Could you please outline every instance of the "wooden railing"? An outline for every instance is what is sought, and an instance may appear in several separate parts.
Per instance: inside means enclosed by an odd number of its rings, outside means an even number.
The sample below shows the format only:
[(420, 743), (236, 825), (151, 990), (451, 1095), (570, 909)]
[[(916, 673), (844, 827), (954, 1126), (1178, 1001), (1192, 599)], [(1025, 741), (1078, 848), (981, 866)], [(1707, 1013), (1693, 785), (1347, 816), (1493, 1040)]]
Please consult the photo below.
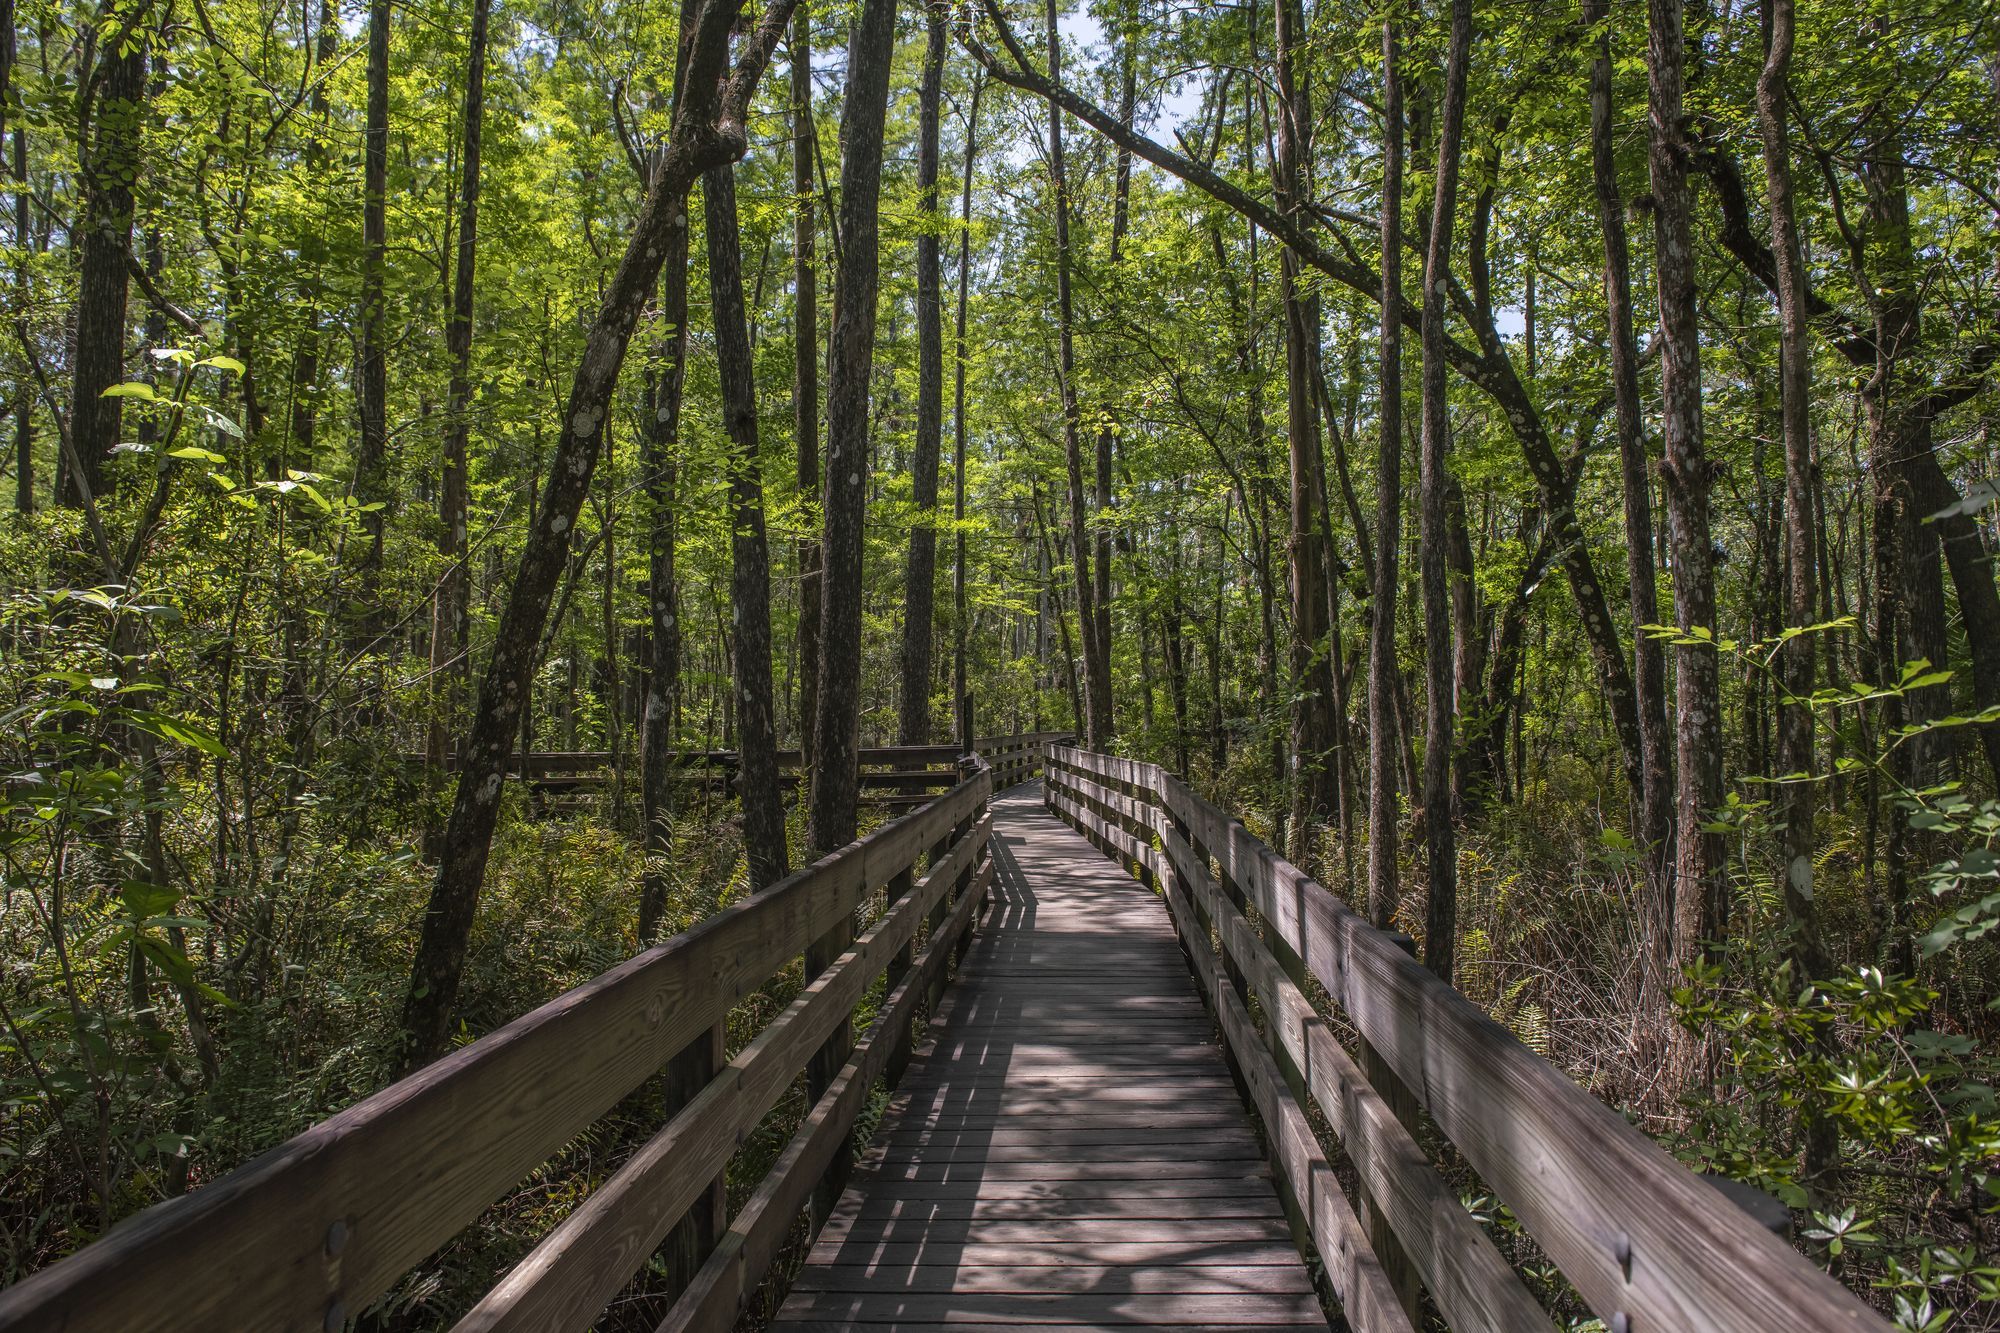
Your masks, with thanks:
[(979, 754), (992, 765), (995, 791), (1001, 791), (1030, 779), (1042, 771), (1045, 755), (1050, 748), (1067, 744), (1075, 738), (1069, 732), (1040, 732), (978, 739), (975, 744)]
[[(864, 799), (879, 800), (891, 806), (921, 804), (929, 795), (958, 781), (958, 744), (862, 748), (858, 755), (858, 784)], [(609, 751), (535, 751), (510, 755), (507, 772), (546, 793), (601, 787), (611, 778), (614, 756)], [(1069, 742), (1074, 736), (1066, 732), (1047, 732), (980, 738), (974, 747), (993, 769), (995, 790), (1003, 790), (1039, 773), (1042, 753), (1048, 745)], [(672, 767), (719, 784), (733, 782), (740, 757), (734, 750), (678, 751), (671, 756)], [(780, 781), (790, 787), (799, 783), (803, 760), (800, 750), (777, 751)], [(404, 754), (402, 763), (414, 773), (428, 762), (422, 754)]]
[(211, 1185), (143, 1212), (71, 1257), (0, 1293), (0, 1329), (117, 1333), (135, 1329), (340, 1330), (418, 1264), (664, 1066), (720, 1045), (716, 1031), (734, 1005), (833, 932), (851, 926), (858, 907), (886, 888), (885, 911), (552, 1232), (465, 1317), (459, 1329), (587, 1329), (725, 1170), (733, 1153), (851, 1015), (876, 978), (888, 978), (871, 1027), (852, 1048), (785, 1149), (680, 1296), (664, 1328), (726, 1330), (782, 1245), (814, 1187), (842, 1155), (877, 1076), (898, 1071), (920, 1002), (939, 985), (989, 886), (990, 768), (975, 757), (951, 791), (316, 1126)]
[[(1297, 1228), (1320, 1258), (1350, 1321), (1360, 1328), (1410, 1329), (1419, 1281), (1453, 1330), (1550, 1329), (1553, 1322), (1430, 1162), (1415, 1132), (1426, 1115), (1614, 1333), (1654, 1330), (1886, 1330), (1888, 1325), (1837, 1283), (1410, 957), (1395, 937), (1372, 928), (1323, 886), (1287, 863), (1237, 821), (1158, 766), (1058, 746), (1048, 752), (1046, 800), (1053, 811), (1164, 894), (1194, 970), (1265, 1129), (1270, 1160), (1284, 1184)], [(1306, 1110), (1316, 1104), (1361, 1184), (1351, 1204)], [(1359, 1035), (1360, 1049), (1351, 1056), (1305, 993), (1316, 982)]]

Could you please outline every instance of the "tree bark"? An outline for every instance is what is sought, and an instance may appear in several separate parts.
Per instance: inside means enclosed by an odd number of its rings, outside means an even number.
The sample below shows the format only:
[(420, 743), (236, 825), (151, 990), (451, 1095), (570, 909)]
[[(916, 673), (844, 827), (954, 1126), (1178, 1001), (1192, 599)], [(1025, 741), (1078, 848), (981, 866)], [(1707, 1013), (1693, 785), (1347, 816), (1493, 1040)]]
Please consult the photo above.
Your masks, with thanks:
[[(388, 502), (387, 406), (385, 330), (386, 194), (391, 0), (369, 0), (364, 149), (360, 331), (356, 388), (359, 425), (353, 476), (353, 493), (364, 505)], [(355, 622), (365, 636), (381, 620), (377, 602), (387, 511), (386, 506), (361, 515), (366, 544), (360, 555)]]
[(814, 855), (824, 855), (854, 840), (856, 824), (863, 534), (870, 431), (870, 387), (875, 345), (878, 274), (878, 209), (895, 0), (865, 0), (851, 33), (841, 131), (841, 196), (839, 229), (843, 244), (828, 368), (820, 697), (816, 715), (816, 775), (810, 813), (810, 843)]
[(1391, 12), (1383, 25), (1383, 178), (1380, 227), (1382, 243), (1375, 569), (1370, 611), (1368, 694), (1369, 738), (1369, 918), (1377, 927), (1389, 927), (1400, 897), (1395, 763), (1396, 681), (1395, 607), (1400, 577), (1402, 423), (1401, 282), (1401, 225), (1404, 153), (1398, 19)]
[(468, 524), (469, 496), (468, 456), (471, 402), (471, 360), (484, 83), (490, 0), (474, 0), (467, 63), (455, 277), (446, 340), (451, 362), (446, 431), (440, 481), (440, 552), (446, 563), (435, 595), (430, 651), (431, 686), (438, 696), (430, 734), (430, 761), (435, 768), (442, 770), (449, 724), (455, 719), (468, 672), (470, 594)]
[(789, 42), (794, 224), (794, 429), (797, 485), (807, 533), (799, 539), (795, 552), (799, 582), (799, 612), (796, 649), (799, 686), (799, 735), (809, 781), (817, 770), (815, 721), (818, 696), (822, 588), (820, 540), (811, 531), (821, 489), (818, 443), (819, 425), (818, 266), (813, 168), (817, 132), (813, 115), (810, 11), (802, 6), (794, 14)]
[[(1767, 54), (1756, 87), (1756, 110), (1762, 141), (1774, 254), (1777, 262), (1780, 347), (1780, 387), (1785, 486), (1786, 613), (1789, 627), (1802, 628), (1814, 623), (1817, 606), (1813, 541), (1812, 451), (1810, 431), (1811, 382), (1806, 269), (1794, 204), (1785, 98), (1795, 35), (1794, 0), (1766, 0)], [(1795, 956), (1809, 978), (1823, 975), (1824, 959), (1814, 907), (1812, 852), (1815, 787), (1809, 780), (1783, 786), (1784, 901), (1795, 928)], [(1812, 773), (1814, 763), (1813, 719), (1806, 701), (1815, 689), (1816, 636), (1800, 633), (1785, 646), (1779, 658), (1778, 776)]]
[[(1320, 314), (1319, 300), (1303, 284), (1304, 265), (1289, 247), (1280, 260), (1286, 327), (1286, 362), (1290, 521), (1288, 548), (1292, 619), (1291, 667), (1293, 699), (1291, 736), (1292, 844), (1298, 856), (1313, 826), (1334, 814), (1336, 794), (1331, 713), (1333, 689), (1328, 653), (1327, 553), (1315, 507), (1321, 471), (1318, 397)], [(1299, 0), (1276, 0), (1274, 22), (1278, 101), (1275, 196), (1281, 210), (1297, 225), (1307, 222), (1313, 112)]]
[(712, 313), (725, 430), (731, 444), (728, 462), (732, 515), (732, 631), (738, 711), (738, 780), (744, 817), (744, 843), (752, 892), (776, 882), (788, 872), (787, 835), (776, 753), (777, 743), (773, 702), (769, 567), (757, 425), (755, 369), (745, 314), (733, 166), (724, 165), (704, 173), (703, 188)]
[[(1097, 636), (1096, 592), (1091, 569), (1091, 545), (1086, 517), (1078, 400), (1075, 379), (1069, 214), (1070, 198), (1063, 148), (1062, 109), (1054, 99), (1049, 100), (1049, 165), (1054, 230), (1058, 309), (1058, 373), (1068, 480), (1069, 512), (1080, 639), (1082, 649), (1086, 747), (1101, 752), (1108, 747), (1114, 728), (1108, 665)], [(1051, 84), (1061, 84), (1060, 38), (1055, 0), (1049, 0), (1045, 9), (1048, 69)]]
[(1624, 203), (1617, 179), (1614, 140), (1613, 71), (1608, 0), (1585, 0), (1584, 17), (1597, 31), (1590, 80), (1593, 174), (1604, 253), (1603, 271), (1615, 421), (1621, 472), (1629, 606), (1633, 625), (1633, 676), (1640, 741), (1641, 792), (1636, 821), (1645, 889), (1638, 913), (1639, 994), (1635, 1008), (1632, 1046), (1642, 1064), (1658, 1060), (1672, 1029), (1670, 973), (1674, 906), (1672, 768), (1666, 717), (1665, 658), (1660, 643), (1640, 627), (1659, 623), (1650, 463), (1645, 441)]
[(404, 1010), (405, 1069), (419, 1067), (443, 1054), (495, 825), (507, 756), (517, 732), (552, 594), (566, 566), (572, 531), (597, 462), (598, 444), (627, 346), (658, 275), (675, 219), (683, 216), (688, 190), (701, 172), (741, 155), (746, 147), (743, 111), (796, 0), (774, 0), (723, 88), (729, 39), (738, 11), (736, 0), (703, 0), (694, 24), (683, 97), (675, 114), (672, 134), (620, 265), (607, 286), (574, 376), (546, 483), (499, 624), (475, 713), (436, 880), (424, 919)]
[(942, 0), (926, 0), (927, 38), (919, 99), (918, 204), (922, 219), (917, 239), (916, 311), (919, 349), (918, 403), (912, 477), (916, 512), (909, 536), (904, 593), (905, 605), (901, 659), (899, 742), (905, 745), (929, 744), (936, 565), (936, 528), (943, 406), (941, 258), (938, 228), (939, 110), (947, 24)]
[(81, 113), (92, 138), (80, 173), (83, 196), (77, 249), (79, 270), (73, 349), (73, 390), (70, 411), (70, 440), (75, 470), (63, 468), (59, 503), (75, 507), (104, 502), (115, 482), (106, 465), (119, 441), (122, 399), (102, 394), (123, 381), (134, 204), (133, 184), (141, 170), (141, 134), (146, 108), (147, 42), (143, 25), (120, 14), (108, 0), (99, 21), (114, 46), (99, 53), (105, 72), (93, 96), (84, 97)]
[[(1664, 474), (1674, 570), (1675, 623), (1683, 638), (1712, 640), (1715, 629), (1714, 557), (1709, 514), (1712, 473), (1703, 442), (1700, 356), (1683, 88), (1685, 49), (1682, 0), (1649, 0), (1649, 176), (1653, 194), (1663, 402)], [(1718, 650), (1712, 642), (1694, 642), (1676, 648), (1677, 737), (1674, 961), (1682, 973), (1700, 961), (1723, 924), (1725, 909), (1722, 836), (1703, 830), (1722, 802), (1723, 784)], [(1677, 1071), (1684, 1080), (1705, 1079), (1705, 1057), (1683, 1040)]]
[(967, 120), (960, 217), (954, 349), (954, 516), (956, 523), (954, 579), (954, 714), (960, 745), (968, 754), (974, 745), (968, 675), (968, 624), (965, 520), (966, 516), (966, 468), (967, 446), (966, 385), (968, 302), (971, 277), (969, 259), (971, 210), (978, 113), (984, 82), (976, 73)]
[[(11, 131), (11, 174), (16, 186), (12, 239), (18, 255), (14, 276), (17, 310), (24, 309), (32, 244), (25, 126), (17, 120)], [(15, 500), (17, 512), (26, 515), (36, 508), (32, 395), (21, 391), (14, 405)], [(14, 99), (13, 77), (18, 57), (13, 0), (0, 0), (0, 71), (0, 137), (4, 137), (4, 121)]]
[(1448, 555), (1450, 521), (1449, 424), (1445, 358), (1445, 275), (1449, 267), (1461, 149), (1472, 22), (1470, 0), (1453, 0), (1445, 92), (1437, 132), (1437, 164), (1424, 279), (1421, 339), (1420, 576), (1425, 632), (1427, 701), (1424, 800), (1428, 881), (1424, 965), (1447, 984), (1452, 980), (1456, 938), (1457, 869), (1452, 782), (1455, 693)]

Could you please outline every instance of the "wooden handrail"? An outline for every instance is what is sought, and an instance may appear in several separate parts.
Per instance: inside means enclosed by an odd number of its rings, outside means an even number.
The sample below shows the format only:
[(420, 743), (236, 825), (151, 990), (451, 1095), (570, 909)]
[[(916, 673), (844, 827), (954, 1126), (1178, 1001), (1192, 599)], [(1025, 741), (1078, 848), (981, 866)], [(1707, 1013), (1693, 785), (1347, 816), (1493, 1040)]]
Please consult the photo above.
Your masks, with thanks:
[[(1158, 766), (1056, 746), (1046, 756), (1049, 805), (1107, 853), (1159, 880), (1228, 1042), (1272, 1137), (1274, 1162), (1298, 1201), (1338, 1291), (1358, 1316), (1381, 1303), (1369, 1262), (1353, 1252), (1368, 1245), (1334, 1203), (1338, 1186), (1297, 1132), (1303, 1107), (1266, 1062), (1281, 1052), (1340, 1139), (1369, 1193), (1453, 1329), (1548, 1327), (1548, 1320), (1466, 1216), (1413, 1139), (1273, 954), (1296, 957), (1600, 1317), (1612, 1328), (1887, 1330), (1873, 1311), (1416, 961), (1227, 814)], [(1268, 1028), (1269, 1052), (1249, 1020), (1245, 997), (1257, 999)], [(1244, 894), (1263, 926), (1261, 939), (1230, 890)], [(1232, 966), (1243, 976), (1246, 995), (1238, 995), (1227, 974)]]
[[(646, 1258), (700, 1186), (713, 1177), (830, 1029), (955, 886), (961, 899), (944, 919), (961, 932), (972, 918), (964, 900), (988, 881), (990, 768), (975, 756), (963, 780), (945, 794), (321, 1123), (204, 1189), (146, 1210), (72, 1256), (0, 1293), (0, 1330), (337, 1329), (650, 1076), (873, 893), (933, 856), (922, 883), (898, 902), (475, 1311), (468, 1327), (585, 1327)], [(836, 1083), (816, 1109), (836, 1151), (863, 1098)], [(956, 941), (936, 932), (900, 989), (931, 984)], [(908, 1023), (915, 1002), (885, 1004), (868, 1055), (896, 1044), (881, 1022)]]

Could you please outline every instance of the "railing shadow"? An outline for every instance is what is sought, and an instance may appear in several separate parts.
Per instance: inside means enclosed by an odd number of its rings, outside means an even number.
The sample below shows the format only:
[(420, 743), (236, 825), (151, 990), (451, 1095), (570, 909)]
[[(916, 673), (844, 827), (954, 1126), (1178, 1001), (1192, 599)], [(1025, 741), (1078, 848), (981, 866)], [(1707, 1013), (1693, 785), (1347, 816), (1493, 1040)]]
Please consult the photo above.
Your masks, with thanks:
[[(1039, 1321), (1149, 1325), (1201, 1314), (1203, 1323), (1232, 1325), (1248, 1303), (1281, 1292), (1312, 1298), (1244, 1114), (1206, 1020), (1186, 1021), (1200, 1007), (1158, 902), (1042, 809), (1041, 783), (1016, 786), (994, 799), (992, 900), (932, 1048), (897, 1097), (859, 1186), (823, 1235), (839, 1241), (807, 1278), (816, 1323), (866, 1322), (882, 1330), (952, 1321), (1009, 1326)], [(1207, 1052), (1185, 1049), (1196, 1031)]]

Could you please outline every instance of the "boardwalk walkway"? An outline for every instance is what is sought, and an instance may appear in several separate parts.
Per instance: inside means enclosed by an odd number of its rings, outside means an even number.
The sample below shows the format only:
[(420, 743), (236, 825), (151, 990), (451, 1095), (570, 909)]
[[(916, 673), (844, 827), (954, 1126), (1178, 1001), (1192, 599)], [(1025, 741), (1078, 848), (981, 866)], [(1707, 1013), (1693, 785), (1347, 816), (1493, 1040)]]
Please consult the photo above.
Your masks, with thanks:
[(1324, 1320), (1276, 1197), (1270, 1176), (1160, 900), (1042, 808), (1039, 782), (994, 800), (992, 905), (941, 1011), (932, 1050), (908, 1073), (868, 1153), (785, 1302), (775, 1327), (978, 1330), (1017, 1327), (1325, 1328)]

